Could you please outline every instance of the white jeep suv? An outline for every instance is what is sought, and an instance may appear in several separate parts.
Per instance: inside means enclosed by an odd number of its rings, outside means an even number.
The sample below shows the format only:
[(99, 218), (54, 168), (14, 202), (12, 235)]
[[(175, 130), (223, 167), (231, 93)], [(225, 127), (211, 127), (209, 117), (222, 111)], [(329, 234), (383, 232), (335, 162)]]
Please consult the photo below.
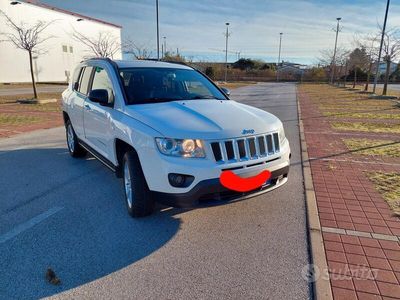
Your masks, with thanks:
[[(71, 83), (62, 95), (63, 111), (68, 149), (72, 157), (83, 157), (88, 151), (123, 179), (127, 209), (132, 217), (146, 216), (152, 213), (155, 201), (178, 207), (192, 207), (205, 201), (242, 199), (268, 191), (280, 186), (286, 182), (289, 169), (290, 149), (281, 121), (271, 113), (228, 99), (229, 92), (216, 86), (211, 80), (200, 72), (185, 65), (155, 61), (114, 61), (100, 58), (83, 61), (76, 69)], [(229, 170), (242, 178), (248, 178), (268, 169), (271, 173), (270, 179), (257, 189), (243, 194), (223, 187), (219, 180), (221, 172)]]

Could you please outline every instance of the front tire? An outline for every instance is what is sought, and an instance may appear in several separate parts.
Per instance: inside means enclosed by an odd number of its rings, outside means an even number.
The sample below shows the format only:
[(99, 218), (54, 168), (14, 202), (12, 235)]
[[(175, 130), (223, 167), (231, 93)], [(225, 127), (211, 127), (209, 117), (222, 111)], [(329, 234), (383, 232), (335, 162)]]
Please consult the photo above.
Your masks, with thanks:
[(140, 162), (136, 152), (132, 151), (125, 152), (123, 159), (123, 164), (122, 168), (123, 174), (123, 179), (125, 194), (126, 204), (129, 215), (135, 218), (149, 216), (154, 210), (155, 203), (147, 184), (144, 174), (142, 170)]
[(69, 119), (66, 123), (66, 134), (67, 144), (69, 152), (72, 157), (84, 157), (87, 153), (87, 151), (79, 144), (78, 139), (73, 128), (72, 124), (70, 120)]

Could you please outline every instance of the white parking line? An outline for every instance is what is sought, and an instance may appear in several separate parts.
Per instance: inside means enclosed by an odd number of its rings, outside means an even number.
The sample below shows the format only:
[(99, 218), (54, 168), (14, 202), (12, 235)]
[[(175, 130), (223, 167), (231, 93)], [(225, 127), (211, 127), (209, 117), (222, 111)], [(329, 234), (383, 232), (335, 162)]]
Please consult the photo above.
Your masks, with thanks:
[(15, 237), (19, 234), (31, 228), (36, 225), (63, 209), (63, 207), (53, 207), (45, 212), (39, 215), (38, 215), (24, 223), (20, 224), (16, 227), (8, 232), (4, 234), (0, 235), (0, 244), (1, 244)]

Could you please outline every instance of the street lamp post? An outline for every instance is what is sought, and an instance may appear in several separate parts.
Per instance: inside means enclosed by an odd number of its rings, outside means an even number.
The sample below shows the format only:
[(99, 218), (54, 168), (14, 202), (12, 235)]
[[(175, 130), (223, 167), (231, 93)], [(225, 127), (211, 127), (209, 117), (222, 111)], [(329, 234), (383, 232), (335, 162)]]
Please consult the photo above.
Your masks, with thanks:
[(225, 58), (225, 82), (227, 82), (227, 78), (228, 62), (227, 64), (228, 56), (228, 42), (229, 32), (229, 28), (230, 22), (229, 24), (228, 22), (224, 24), (228, 27), (226, 27), (226, 35), (225, 33), (226, 41)]
[(281, 31), (280, 36), (279, 48), (278, 61), (276, 70), (277, 74), (277, 81), (279, 81), (279, 74), (278, 70), (281, 58), (281, 54), (282, 38), (283, 34)]
[(159, 51), (160, 45), (159, 28), (159, 2), (160, 1), (156, 0), (156, 20), (157, 36), (157, 60), (160, 60), (160, 49)]
[(335, 69), (336, 59), (337, 43), (338, 39), (338, 35), (340, 28), (340, 22), (341, 18), (340, 17), (336, 19), (337, 21), (336, 36), (335, 41), (335, 45), (334, 50), (333, 57), (331, 65), (331, 75), (330, 82), (332, 85), (334, 81)]
[(375, 76), (374, 81), (373, 92), (375, 95), (377, 82), (378, 81), (379, 71), (379, 66), (381, 58), (382, 51), (385, 34), (387, 20), (390, 2), (390, 0), (387, 0), (386, 10), (385, 15), (383, 27), (382, 32), (380, 47), (377, 64)]

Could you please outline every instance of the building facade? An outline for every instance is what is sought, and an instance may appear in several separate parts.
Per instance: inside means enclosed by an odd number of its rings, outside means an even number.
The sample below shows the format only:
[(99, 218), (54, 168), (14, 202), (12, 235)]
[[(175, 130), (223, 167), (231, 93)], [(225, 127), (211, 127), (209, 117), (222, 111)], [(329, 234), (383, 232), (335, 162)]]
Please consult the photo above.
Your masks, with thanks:
[[(71, 77), (76, 64), (88, 57), (94, 56), (92, 51), (84, 44), (73, 37), (74, 32), (78, 32), (83, 35), (92, 39), (97, 39), (101, 33), (111, 37), (114, 43), (118, 44), (118, 51), (114, 54), (113, 59), (122, 59), (121, 46), (121, 26), (104, 21), (47, 5), (34, 0), (20, 1), (0, 0), (0, 10), (6, 14), (12, 21), (18, 25), (28, 26), (41, 21), (52, 23), (43, 31), (42, 36), (50, 38), (38, 46), (40, 53), (33, 56), (33, 60), (34, 76), (38, 82), (68, 82)], [(13, 44), (4, 40), (4, 38), (0, 37), (0, 83), (30, 82), (31, 80), (29, 61), (29, 56), (27, 51), (19, 49)], [(5, 17), (0, 15), (0, 32), (11, 32), (11, 29), (7, 26)]]

